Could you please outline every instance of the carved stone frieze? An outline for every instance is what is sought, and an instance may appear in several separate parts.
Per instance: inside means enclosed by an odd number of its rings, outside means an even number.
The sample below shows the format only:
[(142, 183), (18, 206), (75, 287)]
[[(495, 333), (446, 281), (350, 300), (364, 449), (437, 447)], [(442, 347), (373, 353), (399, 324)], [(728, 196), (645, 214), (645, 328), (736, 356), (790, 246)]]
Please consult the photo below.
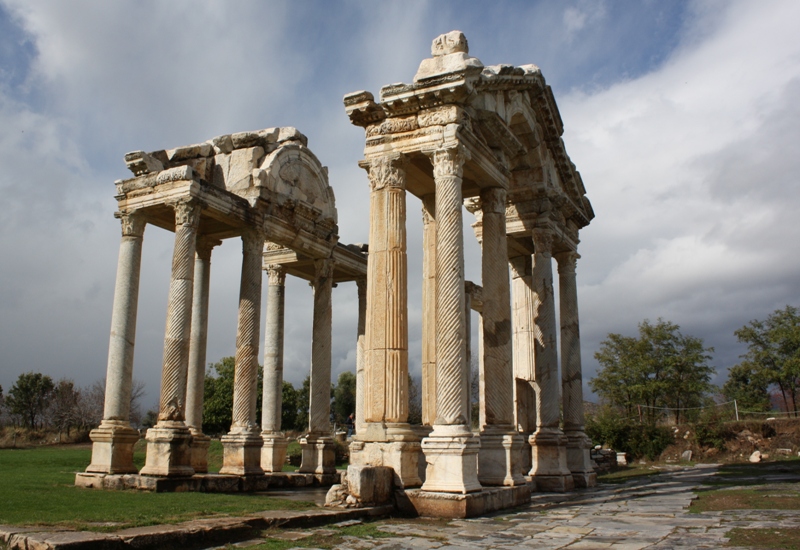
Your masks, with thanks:
[(405, 117), (396, 117), (385, 119), (379, 124), (372, 125), (366, 128), (366, 133), (367, 137), (373, 137), (377, 135), (382, 135), (415, 131), (418, 127), (416, 116), (407, 116)]

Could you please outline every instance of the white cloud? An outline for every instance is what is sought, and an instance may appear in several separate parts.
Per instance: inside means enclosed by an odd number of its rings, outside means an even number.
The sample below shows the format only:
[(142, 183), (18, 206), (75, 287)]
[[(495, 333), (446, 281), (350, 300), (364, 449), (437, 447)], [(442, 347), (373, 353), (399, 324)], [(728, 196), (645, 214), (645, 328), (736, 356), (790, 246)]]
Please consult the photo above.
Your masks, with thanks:
[(717, 364), (728, 367), (740, 351), (731, 332), (753, 317), (762, 316), (797, 297), (799, 261), (789, 250), (800, 238), (800, 229), (792, 220), (800, 195), (794, 175), (800, 168), (800, 158), (791, 152), (798, 140), (796, 98), (800, 73), (800, 45), (795, 38), (794, 22), (800, 17), (800, 6), (792, 2), (763, 4), (725, 3), (720, 10), (702, 14), (687, 33), (687, 39), (659, 70), (590, 95), (575, 93), (559, 100), (567, 128), (565, 139), (572, 157), (581, 171), (598, 217), (582, 236), (582, 318), (596, 320), (583, 333), (590, 351), (608, 331), (634, 332), (637, 320), (662, 316), (704, 335), (717, 347)]

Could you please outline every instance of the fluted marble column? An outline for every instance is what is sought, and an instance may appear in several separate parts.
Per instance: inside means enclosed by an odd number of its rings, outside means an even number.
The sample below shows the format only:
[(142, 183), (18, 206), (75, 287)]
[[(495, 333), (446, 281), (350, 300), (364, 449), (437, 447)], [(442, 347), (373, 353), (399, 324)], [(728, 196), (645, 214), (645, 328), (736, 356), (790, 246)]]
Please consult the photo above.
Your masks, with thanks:
[(356, 402), (355, 421), (356, 435), (365, 430), (366, 424), (364, 419), (365, 397), (365, 390), (366, 340), (365, 336), (366, 324), (367, 282), (366, 278), (361, 278), (356, 280), (357, 287), (358, 301), (357, 341), (356, 356)]
[(461, 147), (437, 150), (432, 156), (436, 193), (436, 213), (437, 225), (436, 248), (436, 365), (437, 413), (431, 434), (421, 442), (427, 464), (423, 490), (462, 493), (481, 490), (477, 475), (477, 455), (481, 443), (470, 431), (469, 382), (469, 368), (466, 361), (464, 266), (462, 195), (462, 176), (466, 153)]
[(435, 419), (436, 411), (436, 342), (435, 338), (436, 328), (436, 233), (435, 194), (430, 194), (422, 198), (423, 236), (422, 331), (422, 425), (432, 425)]
[(269, 265), (266, 270), (268, 274), (268, 283), (264, 354), (263, 397), (262, 395), (262, 438), (261, 467), (266, 472), (281, 472), (286, 458), (287, 441), (281, 429), (283, 374), (285, 284), (285, 269), (279, 265)]
[(590, 456), (591, 440), (586, 436), (583, 403), (582, 377), (576, 272), (576, 265), (579, 253), (571, 251), (555, 254), (558, 265), (560, 297), (562, 384), (564, 431), (567, 438), (567, 465), (572, 474), (576, 487), (588, 487), (596, 485), (596, 474), (593, 469)]
[(528, 439), (536, 429), (536, 403), (534, 357), (535, 327), (533, 323), (534, 308), (533, 304), (534, 294), (532, 287), (532, 257), (527, 254), (509, 259), (512, 277), (513, 355), (513, 366), (515, 382), (514, 390), (515, 422), (518, 431), (524, 438), (524, 444), (520, 456), (521, 463), (519, 469), (521, 474), (527, 475), (531, 469), (531, 454)]
[(148, 441), (146, 463), (141, 473), (145, 475), (166, 476), (192, 476), (190, 443), (192, 438), (191, 433), (185, 423), (185, 403), (191, 330), (191, 322), (196, 241), (201, 212), (201, 205), (192, 199), (178, 201), (175, 205), (175, 241), (172, 264), (172, 272), (168, 304), (158, 421), (154, 427), (148, 430), (146, 437)]
[(118, 214), (122, 225), (122, 237), (120, 247), (113, 305), (107, 369), (103, 420), (98, 428), (91, 431), (90, 438), (93, 442), (91, 463), (85, 471), (111, 474), (134, 473), (138, 471), (133, 463), (133, 447), (140, 437), (138, 431), (130, 426), (129, 418), (137, 311), (143, 235), (146, 224), (142, 215), (136, 212), (122, 212)]
[(370, 237), (368, 263), (365, 341), (364, 427), (356, 434), (355, 444), (351, 446), (351, 463), (355, 466), (386, 466), (394, 469), (396, 483), (405, 487), (414, 487), (421, 483), (418, 472), (419, 441), (408, 424), (408, 320), (407, 293), (406, 210), (406, 168), (408, 161), (404, 155), (394, 153), (369, 159), (367, 166), (371, 190), (370, 201)]
[(331, 309), (334, 261), (330, 259), (325, 260), (315, 260), (315, 278), (312, 283), (314, 296), (313, 311), (311, 369), (310, 379), (309, 434), (300, 440), (302, 451), (302, 462), (298, 472), (326, 474), (335, 472), (334, 444), (330, 424), (331, 353), (332, 325), (332, 309)]
[(262, 442), (256, 416), (258, 360), (259, 349), (262, 278), (262, 257), (265, 238), (261, 230), (247, 229), (242, 235), (242, 261), (234, 374), (232, 425), (229, 433), (221, 438), (223, 449), (223, 464), (220, 474), (250, 475), (263, 473), (260, 463)]
[(479, 455), (479, 479), (481, 484), (514, 486), (526, 483), (517, 466), (523, 441), (513, 425), (514, 417), (513, 399), (514, 383), (512, 360), (512, 343), (511, 312), (505, 215), (506, 191), (498, 187), (484, 189), (481, 194), (482, 226), (482, 267), (483, 301), (482, 322), (483, 388), (482, 397), (484, 402), (485, 418), (481, 430), (481, 447)]
[(533, 232), (534, 245), (533, 278), (535, 295), (534, 300), (534, 316), (536, 327), (534, 349), (535, 375), (537, 390), (537, 430), (529, 439), (532, 449), (532, 467), (530, 474), (534, 478), (538, 490), (557, 492), (571, 490), (574, 486), (573, 479), (566, 463), (566, 437), (559, 426), (560, 408), (560, 393), (558, 371), (558, 356), (556, 346), (556, 322), (552, 267), (552, 255), (553, 237), (549, 230), (536, 228)]
[(198, 237), (196, 248), (196, 255), (194, 269), (193, 299), (186, 402), (186, 423), (192, 433), (191, 454), (192, 467), (196, 473), (204, 473), (208, 471), (207, 458), (210, 438), (202, 432), (202, 421), (207, 340), (209, 288), (210, 282), (210, 262), (212, 249), (222, 241)]

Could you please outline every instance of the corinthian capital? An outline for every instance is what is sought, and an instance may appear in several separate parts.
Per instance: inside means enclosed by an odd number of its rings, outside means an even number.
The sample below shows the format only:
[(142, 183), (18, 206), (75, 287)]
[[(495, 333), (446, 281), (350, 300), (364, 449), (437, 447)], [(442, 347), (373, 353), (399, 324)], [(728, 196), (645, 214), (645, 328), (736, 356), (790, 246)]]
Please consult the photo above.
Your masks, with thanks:
[(266, 267), (266, 269), (268, 276), (268, 284), (272, 286), (283, 286), (285, 283), (286, 272), (284, 266), (277, 264), (271, 264)]
[(505, 214), (506, 208), (506, 198), (507, 194), (506, 190), (500, 187), (492, 187), (490, 188), (486, 188), (481, 191), (481, 207), (484, 214), (489, 213)]
[(175, 220), (176, 226), (181, 225), (194, 227), (196, 228), (199, 224), (201, 209), (201, 205), (196, 199), (180, 199), (168, 205), (173, 206), (175, 213)]
[(242, 234), (243, 253), (247, 253), (255, 255), (258, 255), (262, 254), (265, 240), (264, 234), (260, 231), (255, 229), (246, 229)]
[(201, 259), (206, 260), (210, 260), (212, 249), (222, 243), (222, 240), (206, 237), (201, 237), (197, 239), (196, 246), (196, 255)]
[(398, 154), (376, 157), (370, 160), (367, 169), (372, 191), (383, 189), (385, 187), (391, 187), (405, 190), (406, 180), (406, 167), (408, 160), (405, 155)]
[(323, 283), (327, 279), (332, 278), (335, 265), (335, 261), (332, 259), (318, 259), (314, 260), (315, 274), (314, 280), (312, 284), (316, 287)]
[(581, 256), (575, 251), (565, 251), (555, 254), (554, 256), (557, 261), (558, 271), (560, 273), (575, 273), (577, 261)]
[(122, 235), (125, 237), (142, 237), (146, 224), (144, 217), (139, 211), (124, 211), (122, 212), (116, 212), (115, 215), (120, 220), (122, 228)]
[(445, 149), (441, 149), (434, 151), (431, 158), (433, 165), (434, 178), (448, 177), (456, 177), (461, 178), (463, 175), (463, 166), (469, 157), (467, 150), (460, 145), (455, 147)]
[(552, 256), (552, 252), (554, 240), (552, 232), (548, 229), (534, 229), (532, 233), (534, 244), (535, 253), (544, 255), (550, 257)]

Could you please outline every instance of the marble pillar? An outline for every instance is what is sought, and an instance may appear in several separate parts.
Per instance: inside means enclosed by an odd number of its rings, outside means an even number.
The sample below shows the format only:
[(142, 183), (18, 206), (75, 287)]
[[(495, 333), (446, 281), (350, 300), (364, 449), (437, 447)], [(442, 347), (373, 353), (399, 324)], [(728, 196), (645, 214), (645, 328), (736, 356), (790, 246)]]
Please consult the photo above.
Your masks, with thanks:
[(482, 339), (482, 386), (481, 399), (484, 405), (484, 417), (480, 431), (479, 478), (480, 484), (514, 486), (526, 483), (517, 465), (523, 442), (514, 425), (514, 381), (512, 361), (512, 341), (511, 312), (505, 215), (506, 191), (498, 187), (484, 189), (481, 193), (482, 227), (482, 266), (483, 300), (481, 341)]
[(423, 197), (422, 202), (423, 234), (422, 326), (422, 424), (428, 426), (433, 424), (436, 413), (436, 342), (435, 338), (436, 326), (436, 235), (435, 194), (430, 194)]
[(579, 257), (577, 252), (569, 251), (556, 254), (559, 277), (562, 379), (562, 391), (564, 430), (567, 440), (567, 465), (572, 474), (576, 487), (590, 487), (596, 485), (596, 474), (592, 466), (590, 454), (591, 441), (585, 433), (580, 342), (576, 272), (576, 264)]
[(308, 434), (300, 440), (302, 451), (302, 462), (298, 472), (324, 474), (335, 473), (335, 446), (331, 432), (330, 419), (331, 365), (332, 314), (332, 296), (334, 261), (330, 259), (315, 260), (315, 277), (312, 283), (314, 296), (313, 311), (311, 372), (310, 376), (309, 429)]
[(367, 166), (371, 190), (370, 207), (370, 240), (368, 262), (365, 343), (366, 354), (365, 373), (364, 429), (358, 432), (351, 448), (351, 464), (359, 466), (384, 466), (393, 468), (395, 482), (398, 486), (409, 487), (419, 486), (421, 482), (418, 471), (419, 441), (408, 423), (408, 322), (407, 291), (406, 214), (406, 168), (408, 161), (404, 155), (394, 154), (370, 159)]
[(535, 229), (533, 233), (534, 245), (533, 271), (532, 275), (534, 287), (534, 319), (536, 327), (534, 350), (535, 378), (537, 390), (537, 429), (529, 439), (532, 449), (532, 467), (530, 474), (536, 483), (537, 489), (541, 491), (563, 492), (574, 489), (574, 482), (566, 462), (566, 447), (567, 439), (559, 426), (560, 414), (560, 387), (558, 373), (558, 355), (556, 347), (556, 328), (555, 299), (553, 289), (552, 256), (553, 237), (548, 229)]
[(172, 264), (172, 271), (168, 303), (158, 420), (155, 426), (146, 433), (147, 446), (146, 463), (140, 474), (158, 476), (191, 476), (194, 472), (191, 466), (191, 433), (185, 422), (185, 401), (187, 385), (192, 308), (195, 252), (197, 233), (201, 212), (201, 205), (193, 200), (178, 200), (174, 205), (175, 213), (175, 241)]
[(120, 247), (113, 305), (107, 369), (103, 421), (89, 433), (92, 441), (92, 461), (85, 471), (112, 474), (137, 473), (133, 462), (133, 447), (139, 438), (139, 432), (130, 426), (129, 420), (136, 323), (143, 234), (146, 225), (142, 215), (136, 212), (122, 212), (118, 214), (122, 225), (122, 237)]
[(210, 277), (210, 262), (212, 249), (222, 243), (218, 240), (198, 238), (196, 248), (193, 291), (192, 316), (189, 355), (186, 403), (186, 423), (192, 435), (191, 452), (191, 462), (193, 470), (197, 473), (206, 473), (208, 469), (208, 450), (211, 439), (202, 432), (202, 422), (208, 322), (208, 308)]
[(437, 224), (436, 247), (436, 366), (437, 412), (432, 431), (421, 443), (427, 465), (425, 482), (421, 488), (425, 491), (467, 493), (481, 490), (477, 475), (480, 440), (470, 430), (469, 367), (466, 363), (465, 307), (462, 186), (463, 165), (466, 159), (466, 153), (461, 147), (434, 151), (432, 156), (436, 195), (436, 216)]
[(355, 423), (355, 433), (356, 435), (365, 430), (366, 424), (364, 419), (365, 395), (365, 385), (366, 343), (365, 339), (366, 321), (367, 283), (366, 278), (360, 278), (356, 280), (357, 288), (358, 302), (357, 340), (356, 357), (356, 400)]
[(242, 261), (234, 374), (234, 383), (232, 417), (232, 425), (230, 431), (221, 438), (223, 449), (223, 463), (220, 474), (248, 475), (264, 473), (260, 465), (262, 442), (256, 416), (258, 360), (259, 350), (261, 298), (262, 280), (262, 257), (265, 238), (261, 230), (247, 229), (242, 235)]
[(533, 322), (534, 304), (534, 293), (532, 287), (532, 257), (527, 255), (513, 257), (509, 261), (512, 277), (512, 311), (513, 339), (513, 366), (515, 382), (514, 391), (515, 423), (517, 430), (524, 438), (523, 448), (520, 455), (520, 464), (519, 471), (526, 476), (532, 468), (531, 453), (528, 438), (536, 430), (536, 404), (534, 360), (535, 328)]
[(262, 436), (261, 467), (266, 472), (281, 472), (285, 463), (288, 441), (281, 430), (283, 374), (284, 336), (285, 276), (285, 269), (279, 265), (269, 265), (266, 270), (268, 274), (267, 306), (265, 323), (264, 364), (262, 407)]

